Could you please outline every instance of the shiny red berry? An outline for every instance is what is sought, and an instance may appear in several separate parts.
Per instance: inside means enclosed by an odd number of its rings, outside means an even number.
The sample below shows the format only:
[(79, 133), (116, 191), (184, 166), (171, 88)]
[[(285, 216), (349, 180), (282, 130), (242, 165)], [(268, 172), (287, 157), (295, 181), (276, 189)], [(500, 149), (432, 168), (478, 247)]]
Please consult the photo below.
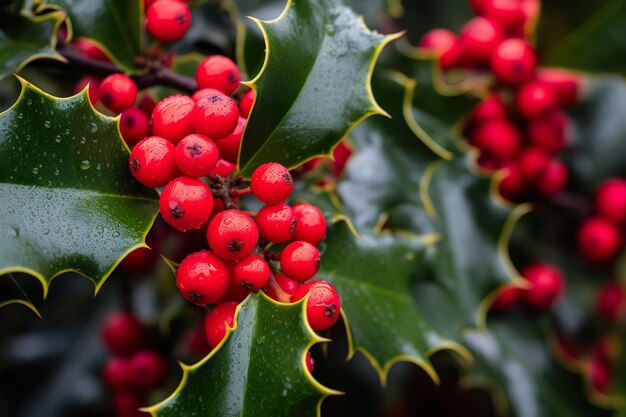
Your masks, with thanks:
[(292, 297), (300, 286), (299, 282), (276, 272), (272, 272), (273, 277), (265, 288), (265, 293), (271, 298), (277, 301), (285, 303), (290, 302)]
[(88, 98), (92, 105), (94, 105), (98, 102), (99, 98), (99, 93), (100, 79), (94, 76), (86, 75), (79, 80), (74, 88), (73, 93), (77, 94), (81, 92), (89, 85), (88, 94)]
[(494, 300), (490, 308), (495, 312), (504, 312), (510, 310), (516, 306), (519, 302), (522, 296), (522, 289), (514, 285), (511, 284), (504, 287), (499, 291)]
[(303, 285), (297, 290), (292, 299), (293, 302), (303, 299), (306, 295), (310, 293), (306, 306), (307, 320), (312, 329), (318, 331), (327, 329), (333, 326), (339, 317), (341, 305), (339, 296), (336, 290), (330, 283), (319, 280), (314, 280)]
[(167, 364), (164, 358), (157, 353), (151, 350), (143, 350), (136, 353), (130, 357), (130, 373), (131, 383), (134, 388), (139, 391), (145, 391), (156, 388), (162, 384), (167, 376)]
[(522, 5), (522, 0), (484, 0), (484, 15), (492, 19), (509, 34), (519, 34), (523, 33), (523, 25), (525, 21), (525, 16)]
[(524, 298), (527, 304), (531, 307), (538, 310), (542, 310), (550, 308), (562, 294), (565, 286), (565, 282), (563, 277), (559, 270), (555, 267), (546, 263), (537, 263), (526, 267), (521, 273), (523, 277), (531, 283), (531, 287), (523, 291)]
[(210, 247), (217, 255), (225, 259), (232, 260), (242, 259), (250, 254), (256, 248), (259, 236), (258, 229), (253, 219), (247, 214), (241, 211), (231, 209), (219, 213), (210, 221), (207, 233), (207, 239)]
[(237, 125), (231, 134), (224, 138), (215, 140), (215, 144), (219, 150), (220, 157), (225, 160), (234, 164), (237, 163), (243, 131), (246, 123), (246, 119), (239, 117)]
[(105, 62), (109, 62), (110, 60), (99, 45), (92, 41), (88, 39), (84, 38), (78, 38), (73, 41), (74, 46), (77, 51), (83, 55), (93, 59)]
[(276, 204), (285, 201), (289, 196), (293, 187), (293, 180), (287, 168), (278, 163), (270, 162), (262, 165), (255, 169), (251, 178), (251, 187), (253, 195), (262, 202), (266, 204)]
[(258, 291), (266, 285), (270, 277), (270, 268), (266, 261), (261, 257), (254, 255), (249, 255), (234, 265), (232, 269), (232, 278), (236, 284), (248, 291)]
[(579, 75), (573, 73), (559, 68), (543, 68), (538, 70), (537, 79), (551, 86), (556, 93), (559, 101), (559, 104), (563, 106), (570, 106), (574, 104), (578, 101), (581, 80)]
[(280, 257), (280, 264), (282, 272), (289, 277), (300, 282), (304, 282), (310, 279), (316, 275), (320, 266), (320, 253), (318, 249), (310, 243), (302, 241), (295, 241), (286, 246), (283, 250)]
[(446, 29), (437, 28), (429, 31), (420, 39), (419, 47), (423, 48), (431, 52), (436, 56), (440, 56), (452, 48), (456, 40), (456, 35), (450, 31)]
[(240, 303), (249, 295), (250, 291), (246, 290), (241, 284), (241, 282), (236, 282), (233, 278), (233, 269), (237, 261), (226, 261), (226, 264), (229, 269), (230, 274), (231, 278), (230, 278), (228, 287), (226, 293), (218, 300), (218, 304), (226, 302), (233, 302)]
[(179, 266), (176, 275), (176, 283), (179, 290), (184, 297), (189, 301), (194, 304), (202, 306), (214, 303), (224, 295), (228, 287), (229, 279), (229, 273), (228, 268), (224, 261), (214, 253), (202, 250), (202, 251), (192, 253), (186, 256)]
[(546, 83), (537, 80), (533, 80), (522, 85), (517, 92), (515, 101), (517, 112), (523, 117), (529, 119), (535, 118), (543, 115), (558, 105), (558, 97), (552, 88)]
[(478, 124), (495, 119), (506, 120), (508, 115), (506, 106), (505, 105), (498, 95), (492, 93), (479, 103), (471, 114), (470, 119), (473, 124)]
[(491, 70), (499, 81), (506, 84), (519, 85), (531, 79), (537, 65), (537, 58), (534, 49), (524, 40), (514, 38), (505, 40), (499, 45), (491, 56), (490, 61)]
[(541, 149), (553, 155), (563, 150), (566, 146), (567, 118), (561, 109), (554, 109), (539, 117), (529, 120), (527, 126), (528, 138), (531, 144), (535, 147)]
[(233, 61), (226, 57), (221, 55), (213, 55), (203, 60), (198, 67), (196, 71), (195, 77), (198, 84), (199, 88), (213, 88), (218, 90), (227, 95), (233, 94), (238, 87), (241, 77), (238, 67)]
[(218, 305), (207, 314), (204, 324), (206, 337), (209, 345), (212, 349), (219, 345), (225, 337), (227, 326), (231, 328), (234, 326), (234, 318), (237, 306), (237, 303), (233, 302), (227, 302)]
[(191, 16), (188, 5), (184, 2), (169, 0), (157, 0), (146, 10), (146, 30), (156, 39), (163, 42), (172, 42), (182, 38), (188, 29), (191, 22)]
[(626, 290), (621, 282), (613, 281), (603, 285), (598, 294), (596, 301), (596, 310), (603, 319), (611, 323), (615, 322), (626, 317)]
[(125, 391), (132, 388), (131, 371), (130, 361), (129, 358), (117, 356), (110, 357), (105, 363), (103, 370), (103, 379), (107, 387), (113, 391)]
[(459, 39), (456, 39), (450, 48), (441, 53), (439, 57), (439, 64), (442, 70), (446, 71), (456, 67), (459, 67), (465, 64), (464, 59), (465, 49)]
[(556, 195), (564, 189), (569, 179), (569, 171), (566, 165), (562, 161), (555, 159), (551, 159), (545, 167), (540, 177), (536, 180), (535, 185), (542, 195), (549, 197)]
[(133, 80), (126, 75), (117, 73), (110, 75), (101, 81), (99, 88), (99, 97), (101, 102), (109, 109), (116, 113), (118, 113), (133, 106), (137, 97), (137, 88)]
[(280, 203), (273, 205), (266, 205), (259, 210), (255, 220), (261, 237), (270, 242), (275, 243), (282, 243), (292, 238), (296, 229), (297, 224), (293, 209), (288, 205), (284, 203)]
[(461, 31), (459, 39), (465, 50), (463, 55), (473, 63), (480, 64), (487, 62), (492, 53), (502, 40), (502, 32), (499, 26), (489, 19), (481, 17), (475, 17), (466, 22)]
[(522, 151), (518, 160), (518, 165), (521, 173), (526, 180), (533, 181), (541, 177), (550, 161), (550, 156), (542, 150), (530, 147), (528, 147)]
[(152, 113), (152, 122), (153, 134), (159, 136), (166, 138), (176, 144), (184, 137), (194, 132), (193, 119), (193, 111), (196, 103), (191, 98), (181, 95), (174, 95), (161, 100), (156, 106)]
[(230, 162), (226, 161), (222, 159), (219, 159), (215, 167), (210, 174), (214, 175), (218, 175), (222, 177), (226, 177), (230, 175), (236, 169), (236, 165)]
[(229, 97), (221, 93), (216, 92), (207, 95), (196, 102), (193, 112), (193, 125), (197, 133), (203, 134), (214, 140), (224, 138), (233, 133), (237, 125), (239, 117), (238, 107), (234, 101)]
[(295, 217), (297, 224), (293, 238), (296, 240), (300, 240), (308, 242), (315, 245), (322, 241), (326, 233), (327, 224), (322, 212), (315, 206), (308, 204), (300, 204), (293, 206)]
[(308, 350), (306, 356), (305, 360), (306, 366), (309, 373), (312, 373), (314, 368), (315, 360), (313, 359), (311, 354)]
[(175, 159), (175, 147), (171, 142), (163, 138), (155, 136), (151, 136), (137, 143), (130, 153), (129, 166), (132, 174), (139, 182), (145, 186), (154, 188), (163, 186), (176, 176), (177, 170)]
[(141, 110), (137, 108), (130, 108), (121, 112), (120, 124), (119, 126), (121, 135), (126, 143), (131, 147), (138, 142), (148, 136), (150, 129), (148, 116)]
[(180, 141), (176, 147), (175, 157), (176, 163), (181, 172), (192, 177), (199, 177), (209, 175), (216, 165), (219, 158), (219, 152), (217, 147), (214, 142), (205, 136), (197, 134), (191, 134), (186, 136)]
[(515, 158), (520, 150), (521, 146), (521, 139), (520, 134), (515, 126), (511, 123), (505, 120), (492, 120), (482, 124), (473, 132), (472, 137), (474, 145), (479, 148), (484, 155), (491, 159), (502, 162), (511, 160)]
[(619, 225), (626, 223), (626, 180), (621, 178), (612, 178), (604, 181), (598, 188), (595, 198), (595, 205), (596, 209), (601, 216)]
[(239, 108), (241, 116), (247, 119), (248, 118), (254, 102), (255, 98), (255, 94), (254, 90), (248, 90), (241, 99), (239, 103)]
[(178, 177), (168, 183), (161, 193), (160, 200), (160, 211), (161, 215), (166, 222), (177, 229), (183, 232), (190, 229), (198, 229), (208, 220), (213, 208), (213, 199), (211, 191), (208, 186), (201, 181), (197, 179), (189, 177)]
[(126, 355), (140, 348), (144, 342), (145, 338), (145, 331), (143, 326), (139, 320), (132, 314), (128, 312), (118, 312), (107, 316), (103, 324), (102, 331), (102, 338), (104, 343), (114, 354), (121, 355)]
[(617, 254), (622, 244), (622, 239), (620, 231), (610, 222), (601, 218), (596, 217), (585, 221), (579, 230), (578, 235), (578, 246), (580, 251), (589, 261), (597, 263), (604, 263), (612, 260)]

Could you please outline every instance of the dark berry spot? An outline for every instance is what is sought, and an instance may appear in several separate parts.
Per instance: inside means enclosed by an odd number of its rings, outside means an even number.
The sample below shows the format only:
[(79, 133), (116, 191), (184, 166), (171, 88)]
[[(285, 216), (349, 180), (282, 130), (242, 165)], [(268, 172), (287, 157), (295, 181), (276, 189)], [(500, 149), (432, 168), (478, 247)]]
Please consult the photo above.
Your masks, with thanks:
[(293, 217), (291, 222), (289, 230), (289, 233), (292, 234), (295, 232), (297, 224), (295, 217)]
[(133, 172), (135, 172), (140, 168), (140, 164), (137, 157), (133, 158), (130, 165)]
[(195, 291), (192, 291), (188, 293), (189, 299), (193, 301), (195, 303), (199, 304), (203, 303), (204, 299), (204, 298), (199, 292)]
[(193, 157), (197, 156), (202, 154), (202, 148), (198, 143), (194, 143), (193, 146), (189, 146), (186, 148), (188, 151), (190, 156)]
[(184, 212), (180, 206), (178, 202), (170, 202), (169, 207), (171, 216), (176, 219), (180, 219), (184, 214)]
[(184, 25), (186, 22), (186, 17), (184, 13), (180, 13), (176, 15), (175, 19), (178, 25)]
[(251, 291), (253, 288), (253, 283), (247, 280), (243, 280), (241, 283), (241, 287), (248, 291)]
[(134, 117), (126, 117), (124, 120), (124, 125), (128, 127), (133, 127), (136, 123), (136, 121)]
[(234, 239), (227, 243), (227, 247), (230, 252), (240, 252), (244, 245), (244, 243), (236, 239)]
[(207, 101), (209, 101), (212, 103), (221, 102), (223, 98), (218, 95), (208, 95), (207, 97)]
[(234, 84), (236, 81), (236, 76), (233, 71), (230, 71), (226, 77), (227, 81), (231, 84)]
[(287, 172), (286, 171), (283, 175), (283, 178), (285, 182), (287, 185), (291, 185), (292, 181), (291, 175)]
[(337, 308), (335, 304), (333, 303), (331, 303), (325, 306), (324, 314), (325, 316), (330, 318), (334, 318), (337, 312)]

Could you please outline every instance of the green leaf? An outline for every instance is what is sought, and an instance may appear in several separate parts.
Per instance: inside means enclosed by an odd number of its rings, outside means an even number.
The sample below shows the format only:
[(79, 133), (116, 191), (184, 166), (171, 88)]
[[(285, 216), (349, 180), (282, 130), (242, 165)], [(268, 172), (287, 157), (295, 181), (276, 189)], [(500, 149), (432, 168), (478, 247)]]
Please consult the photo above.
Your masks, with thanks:
[(0, 79), (20, 71), (25, 65), (34, 60), (42, 58), (62, 59), (54, 50), (56, 41), (55, 36), (56, 31), (63, 19), (63, 14), (58, 12), (30, 18), (7, 14), (0, 14)]
[(0, 308), (13, 304), (19, 304), (28, 308), (41, 318), (41, 314), (40, 313), (26, 292), (12, 274), (8, 274), (0, 276)]
[(278, 19), (271, 21), (256, 20), (266, 39), (266, 59), (261, 73), (249, 84), (256, 92), (256, 100), (243, 137), (238, 167), (243, 176), (249, 176), (262, 162), (275, 161), (292, 168), (318, 155), (330, 155), (332, 148), (361, 120), (371, 115), (385, 113), (374, 100), (370, 90), (369, 81), (375, 60), (384, 46), (395, 38), (369, 31), (352, 11), (337, 0), (297, 0), (289, 2)]
[(558, 416), (587, 417), (604, 416), (608, 415), (588, 402), (583, 390), (583, 383), (580, 376), (569, 373), (554, 361), (546, 344), (540, 323), (524, 318), (490, 321), (487, 332), (469, 331), (465, 337), (465, 343), (474, 356), (476, 363), (473, 375), (468, 378), (484, 385), (485, 378), (492, 381), (490, 386), (496, 395), (497, 404), (502, 411), (507, 407), (506, 397), (515, 415), (519, 417), (549, 417)]
[(561, 42), (553, 46), (547, 56), (546, 64), (565, 67), (584, 71), (605, 73), (610, 72), (626, 75), (626, 41), (622, 35), (623, 29), (626, 25), (626, 0), (612, 0), (598, 10), (597, 7), (594, 13), (583, 26), (579, 28)]
[(155, 192), (140, 186), (133, 179), (128, 168), (128, 150), (120, 137), (117, 120), (97, 113), (89, 103), (86, 90), (80, 94), (69, 98), (56, 98), (46, 94), (22, 79), (21, 97), (11, 108), (0, 114), (0, 192), (4, 196), (0, 201), (0, 211), (4, 213), (0, 221), (0, 274), (18, 270), (34, 275), (43, 283), (45, 295), (52, 278), (68, 270), (74, 270), (89, 277), (99, 289), (120, 258), (141, 245), (158, 209), (158, 202)]
[(433, 351), (446, 348), (455, 350), (466, 359), (467, 355), (462, 347), (443, 337), (431, 325), (418, 310), (409, 292), (413, 275), (424, 261), (427, 248), (437, 236), (404, 237), (387, 234), (366, 234), (356, 237), (346, 222), (338, 222), (331, 227), (324, 242), (321, 267), (318, 277), (332, 283), (339, 293), (342, 304), (342, 313), (346, 322), (350, 344), (350, 356), (357, 350), (363, 351), (379, 374), (383, 383), (391, 366), (399, 360), (414, 362), (424, 369), (436, 381), (437, 376), (428, 358)]
[(127, 73), (137, 73), (139, 69), (135, 63), (135, 58), (140, 55), (143, 39), (143, 2), (139, 0), (46, 0), (36, 8), (36, 13), (40, 14), (53, 10), (63, 10), (68, 16), (73, 38), (83, 37), (88, 38), (98, 44), (114, 63), (122, 67)]
[(174, 417), (195, 415), (224, 417), (267, 416), (317, 416), (321, 402), (326, 396), (337, 393), (316, 382), (306, 369), (305, 359), (307, 352), (312, 345), (325, 341), (317, 336), (304, 321), (304, 303), (285, 304), (275, 303), (261, 292), (248, 297), (238, 308), (234, 331), (228, 331), (225, 340), (200, 362), (192, 366), (182, 365), (184, 374), (180, 385), (170, 397), (149, 409), (153, 416)]

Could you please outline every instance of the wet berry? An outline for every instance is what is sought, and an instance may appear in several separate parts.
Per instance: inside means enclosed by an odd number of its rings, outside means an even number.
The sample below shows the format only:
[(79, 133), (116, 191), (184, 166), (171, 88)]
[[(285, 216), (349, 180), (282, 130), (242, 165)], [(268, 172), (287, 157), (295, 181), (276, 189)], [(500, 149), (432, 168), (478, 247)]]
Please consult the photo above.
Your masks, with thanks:
[(183, 232), (190, 229), (198, 229), (208, 220), (213, 208), (213, 199), (211, 191), (208, 186), (198, 179), (183, 176), (170, 181), (163, 190), (161, 194), (159, 203), (161, 215), (166, 222), (177, 229)]
[(215, 254), (205, 250), (189, 254), (181, 263), (178, 268), (176, 275), (176, 283), (179, 290), (184, 297), (191, 303), (202, 306), (214, 303), (224, 295), (228, 287), (229, 279), (229, 272), (227, 266), (223, 260)]
[(137, 96), (137, 88), (133, 80), (126, 75), (117, 73), (110, 75), (102, 80), (99, 87), (99, 96), (100, 100), (107, 108), (116, 113), (120, 113), (122, 111), (132, 107), (136, 100)]
[(152, 122), (153, 134), (159, 136), (169, 139), (172, 143), (176, 144), (184, 137), (194, 132), (193, 119), (193, 111), (196, 103), (191, 98), (181, 95), (174, 95), (161, 100), (156, 106), (152, 113)]
[(290, 173), (285, 167), (278, 163), (272, 162), (268, 162), (256, 168), (251, 177), (251, 187), (253, 195), (262, 202), (269, 205), (284, 202), (289, 196), (293, 187), (293, 180)]
[(322, 241), (326, 233), (326, 221), (321, 211), (315, 206), (308, 204), (300, 204), (293, 206), (295, 217), (297, 224), (293, 238), (296, 240), (300, 240), (308, 242), (315, 245)]
[(275, 243), (282, 243), (287, 241), (293, 237), (297, 224), (295, 215), (293, 209), (288, 205), (284, 203), (279, 203), (274, 205), (266, 205), (259, 210), (255, 220), (261, 237), (270, 242)]
[(270, 268), (266, 261), (261, 257), (254, 255), (250, 255), (235, 264), (232, 268), (232, 280), (238, 285), (247, 291), (258, 291), (266, 285), (270, 277)]
[(212, 349), (219, 345), (226, 335), (226, 328), (228, 327), (232, 328), (234, 325), (234, 318), (237, 306), (237, 303), (233, 302), (227, 302), (218, 305), (207, 314), (204, 324), (206, 337), (209, 345)]
[(137, 143), (130, 153), (129, 166), (132, 174), (142, 185), (153, 188), (164, 186), (177, 175), (177, 169), (175, 161), (175, 147), (171, 142), (163, 138), (155, 136), (151, 136)]
[(307, 320), (312, 329), (318, 331), (324, 330), (332, 327), (339, 318), (341, 305), (339, 296), (336, 290), (330, 283), (319, 280), (315, 280), (302, 285), (295, 293), (292, 300), (294, 302), (301, 300), (308, 294), (310, 294), (306, 306)]
[(226, 57), (221, 55), (213, 55), (203, 60), (198, 67), (196, 71), (195, 77), (198, 84), (199, 88), (213, 88), (218, 90), (227, 95), (232, 95), (238, 87), (241, 77), (238, 67), (233, 61)]
[(310, 243), (302, 241), (295, 241), (286, 246), (283, 250), (280, 257), (280, 264), (282, 272), (289, 277), (299, 282), (304, 282), (310, 279), (316, 275), (320, 266), (320, 254), (318, 249)]
[(253, 104), (255, 99), (255, 94), (254, 90), (248, 90), (241, 99), (239, 103), (239, 108), (241, 116), (247, 119), (248, 118)]
[(219, 154), (218, 149), (214, 142), (205, 136), (197, 134), (191, 134), (186, 136), (180, 141), (176, 147), (175, 158), (177, 166), (184, 174), (193, 177), (199, 177), (209, 175), (215, 167), (219, 158)]
[(241, 211), (231, 209), (219, 213), (210, 221), (207, 233), (207, 239), (210, 247), (217, 255), (225, 259), (232, 260), (242, 259), (250, 254), (256, 248), (259, 236), (257, 226), (253, 219), (247, 214)]
[(233, 133), (237, 125), (239, 118), (239, 112), (236, 103), (229, 97), (221, 93), (210, 93), (196, 102), (193, 112), (193, 125), (197, 133), (203, 134), (214, 140), (224, 138)]
[(185, 2), (170, 0), (158, 0), (149, 6), (146, 12), (146, 30), (156, 39), (163, 42), (172, 42), (182, 38), (188, 29), (191, 22), (191, 17), (189, 8)]

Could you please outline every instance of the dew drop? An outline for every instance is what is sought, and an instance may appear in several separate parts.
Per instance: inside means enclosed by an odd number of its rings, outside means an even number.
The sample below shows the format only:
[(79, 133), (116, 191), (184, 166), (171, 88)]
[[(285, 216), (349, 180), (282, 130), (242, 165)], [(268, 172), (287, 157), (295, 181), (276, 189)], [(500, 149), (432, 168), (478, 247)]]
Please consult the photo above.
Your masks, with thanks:
[(46, 128), (50, 128), (51, 126), (51, 122), (47, 120), (45, 122), (44, 120), (44, 125)]
[(18, 226), (13, 225), (9, 225), (9, 227), (7, 228), (5, 233), (7, 237), (11, 237), (18, 238), (20, 234), (20, 230)]
[(97, 132), (98, 128), (97, 124), (93, 122), (90, 125), (90, 132), (93, 133)]
[(80, 143), (83, 144), (87, 143), (86, 142), (86, 138), (85, 137), (81, 137)]
[(91, 166), (89, 161), (87, 160), (83, 160), (82, 162), (81, 160), (80, 168), (83, 170), (88, 170)]
[(37, 167), (35, 167), (32, 169), (32, 173), (36, 175), (36, 173), (37, 175), (39, 171)]
[(61, 139), (62, 140), (60, 135), (56, 135), (55, 137), (55, 141), (58, 143), (61, 143)]

